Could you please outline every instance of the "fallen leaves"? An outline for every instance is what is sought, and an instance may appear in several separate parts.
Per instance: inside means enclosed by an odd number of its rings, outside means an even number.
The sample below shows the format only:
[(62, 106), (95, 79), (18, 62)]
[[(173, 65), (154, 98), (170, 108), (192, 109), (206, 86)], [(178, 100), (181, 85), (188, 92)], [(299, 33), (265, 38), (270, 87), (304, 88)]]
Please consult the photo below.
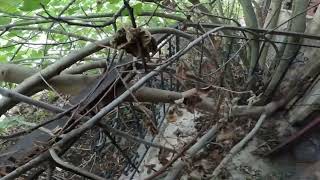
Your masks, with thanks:
[(133, 28), (129, 27), (131, 28), (122, 28), (117, 31), (111, 44), (114, 48), (118, 49), (122, 49), (136, 57), (146, 56), (150, 53), (152, 53), (156, 52), (157, 48), (156, 40), (153, 38), (150, 32), (144, 29), (138, 28)]
[(168, 109), (168, 113), (166, 118), (168, 123), (173, 123), (177, 121), (177, 117), (180, 116), (180, 117), (183, 116), (183, 112), (180, 110), (179, 109), (175, 104), (174, 106), (172, 106)]
[(164, 165), (168, 163), (169, 162), (170, 154), (172, 154), (168, 151), (164, 149), (160, 149), (158, 156), (158, 161), (159, 159), (160, 164)]
[(139, 110), (141, 110), (146, 116), (146, 118), (143, 118), (144, 125), (153, 136), (154, 136), (158, 134), (158, 130), (156, 124), (154, 122), (154, 116), (152, 111), (145, 106), (141, 104), (136, 104)]
[(170, 108), (168, 111), (167, 118), (166, 118), (168, 123), (173, 123), (177, 121), (177, 115), (175, 113), (174, 108)]
[(221, 142), (229, 140), (232, 140), (233, 139), (235, 134), (234, 133), (231, 129), (222, 129), (218, 135), (217, 136), (216, 140), (217, 142)]
[(199, 82), (206, 83), (203, 80), (198, 77), (197, 76), (192, 69), (186, 62), (183, 61), (177, 65), (176, 70), (176, 76), (179, 81), (185, 86), (184, 82), (187, 80), (190, 80), (195, 82)]
[(182, 104), (186, 105), (186, 107), (188, 111), (193, 113), (196, 106), (203, 101), (203, 98), (207, 97), (211, 89), (207, 87), (205, 88), (194, 88), (189, 90), (182, 93), (183, 98), (175, 101), (175, 103), (180, 104), (184, 103)]

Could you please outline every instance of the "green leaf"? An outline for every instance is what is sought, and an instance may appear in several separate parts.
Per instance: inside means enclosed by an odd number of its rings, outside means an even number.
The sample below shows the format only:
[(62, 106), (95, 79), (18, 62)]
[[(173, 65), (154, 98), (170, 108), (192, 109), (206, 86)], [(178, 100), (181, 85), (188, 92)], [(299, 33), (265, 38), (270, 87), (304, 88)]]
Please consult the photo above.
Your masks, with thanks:
[(12, 31), (6, 34), (6, 36), (10, 38), (15, 37), (18, 35), (16, 34), (21, 34), (21, 31), (19, 30), (14, 30), (16, 31)]
[(0, 20), (0, 25), (5, 25), (10, 23), (12, 19), (8, 17), (1, 17)]
[(41, 8), (41, 4), (46, 5), (51, 1), (49, 0), (25, 0), (23, 1), (23, 5), (20, 9), (24, 11), (31, 11)]
[(13, 52), (15, 50), (15, 46), (11, 46), (11, 45), (9, 42), (6, 46), (8, 47), (4, 48), (7, 53), (11, 51)]
[(126, 10), (123, 10), (121, 14), (123, 15), (121, 16), (128, 16), (129, 14), (129, 13), (128, 9), (124, 9)]
[(70, 8), (66, 11), (66, 12), (71, 15), (74, 14), (76, 14), (74, 13), (80, 9), (78, 6), (74, 6)]
[(122, 0), (109, 0), (107, 1), (111, 4), (115, 4), (120, 2)]
[(18, 11), (17, 6), (18, 8), (19, 4), (21, 4), (22, 0), (0, 0), (0, 10), (8, 12), (13, 13)]
[(153, 10), (157, 7), (151, 4), (143, 4), (143, 10), (146, 11), (155, 11)]
[(97, 1), (97, 12), (99, 12), (103, 6), (103, 2), (99, 1)]
[(3, 131), (1, 132), (6, 131), (4, 130), (13, 126), (21, 124), (20, 122), (24, 120), (24, 118), (20, 116), (10, 116), (12, 117), (8, 117), (4, 118), (1, 122), (0, 120), (0, 132)]
[(3, 55), (0, 55), (0, 62), (6, 62), (7, 60), (7, 56)]
[(133, 6), (132, 7), (134, 10), (134, 14), (136, 15), (141, 13), (142, 11), (142, 3), (138, 3)]
[(36, 50), (32, 49), (30, 55), (30, 57), (34, 58), (37, 57), (41, 57), (42, 56), (41, 52)]

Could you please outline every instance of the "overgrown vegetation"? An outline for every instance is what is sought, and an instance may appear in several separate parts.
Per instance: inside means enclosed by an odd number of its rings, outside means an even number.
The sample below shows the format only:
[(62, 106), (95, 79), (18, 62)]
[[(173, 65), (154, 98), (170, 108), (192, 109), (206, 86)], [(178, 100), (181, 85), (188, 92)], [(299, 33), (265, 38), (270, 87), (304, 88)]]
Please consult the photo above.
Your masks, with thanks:
[[(227, 165), (252, 139), (261, 144), (255, 145), (255, 151), (263, 155), (276, 153), (317, 126), (319, 112), (318, 108), (320, 88), (319, 81), (320, 66), (318, 49), (320, 13), (317, 1), (285, 0), (101, 0), (92, 1), (85, 0), (0, 0), (0, 95), (0, 115), (6, 115), (5, 119), (0, 121), (0, 139), (7, 141), (20, 137), (17, 143), (3, 151), (5, 155), (0, 157), (0, 175), (3, 179), (47, 177), (51, 179), (84, 177), (91, 179), (120, 178), (136, 178), (151, 179), (162, 176), (168, 179), (177, 179), (183, 176), (190, 178), (227, 178), (233, 175)], [(254, 172), (250, 178), (264, 177), (263, 169), (245, 168), (240, 170)], [(158, 150), (155, 158), (158, 163), (146, 161), (148, 155), (149, 148)], [(281, 144), (281, 139), (300, 130), (297, 135)], [(103, 159), (112, 159), (112, 163), (104, 163)], [(303, 125), (293, 130), (292, 126)], [(58, 174), (52, 173), (60, 167)], [(73, 163), (68, 164), (63, 158)], [(307, 120), (316, 118), (313, 122)], [(38, 92), (42, 92), (39, 99)]]

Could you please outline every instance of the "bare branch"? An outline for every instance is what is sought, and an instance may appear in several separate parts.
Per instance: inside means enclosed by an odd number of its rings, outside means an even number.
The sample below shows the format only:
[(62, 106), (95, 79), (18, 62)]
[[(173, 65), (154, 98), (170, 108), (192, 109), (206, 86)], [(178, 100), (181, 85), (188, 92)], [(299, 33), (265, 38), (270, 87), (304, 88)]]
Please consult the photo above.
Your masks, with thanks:
[(50, 154), (53, 160), (58, 164), (65, 169), (73, 172), (79, 175), (90, 179), (97, 180), (106, 180), (106, 179), (96, 175), (92, 173), (87, 171), (84, 169), (74, 166), (71, 164), (63, 161), (57, 154), (53, 148), (49, 149)]

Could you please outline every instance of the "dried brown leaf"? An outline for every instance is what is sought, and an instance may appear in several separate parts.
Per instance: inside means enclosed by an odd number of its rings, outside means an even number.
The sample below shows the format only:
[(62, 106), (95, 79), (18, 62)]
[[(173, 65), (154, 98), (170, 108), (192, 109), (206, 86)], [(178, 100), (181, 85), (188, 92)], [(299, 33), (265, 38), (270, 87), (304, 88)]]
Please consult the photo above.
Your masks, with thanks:
[(183, 102), (186, 106), (187, 110), (193, 113), (194, 113), (195, 106), (203, 100), (197, 95), (192, 95), (188, 97), (185, 97)]
[(154, 136), (158, 134), (158, 130), (156, 125), (155, 124), (153, 120), (154, 120), (153, 112), (149, 109), (143, 105), (141, 104), (139, 104), (137, 105), (140, 110), (147, 116), (147, 118), (143, 118), (145, 127), (147, 128), (150, 133)]
[(144, 29), (138, 28), (121, 28), (121, 29), (117, 31), (112, 42), (113, 47), (118, 49), (122, 49), (136, 57), (146, 56), (147, 54), (156, 52), (157, 48), (156, 42), (154, 38), (152, 36), (150, 32)]
[(224, 130), (221, 130), (219, 134), (217, 136), (216, 141), (219, 142), (227, 140), (231, 140), (233, 139), (235, 135), (233, 131), (231, 129), (227, 130), (223, 129)]
[(154, 168), (157, 166), (154, 164), (150, 164), (148, 165), (144, 165), (147, 169), (147, 174), (151, 174), (153, 170), (154, 171), (156, 170)]
[(184, 103), (187, 107), (187, 110), (191, 111), (189, 112), (194, 112), (196, 105), (202, 102), (202, 98), (207, 97), (210, 90), (211, 89), (207, 87), (207, 88), (198, 89), (196, 88), (191, 89), (182, 93), (183, 99), (183, 105)]
[(158, 158), (159, 162), (163, 165), (167, 164), (169, 161), (168, 159), (170, 155), (170, 152), (166, 150), (162, 149), (160, 149), (158, 156)]
[(177, 116), (174, 114), (168, 114), (167, 119), (168, 124), (169, 123), (173, 123), (177, 121)]
[(168, 111), (167, 118), (166, 118), (168, 123), (173, 123), (177, 121), (178, 112), (177, 112), (178, 110), (176, 106), (171, 106)]
[(183, 61), (184, 62), (179, 63), (179, 64), (176, 68), (176, 76), (178, 80), (183, 82), (184, 84), (184, 81), (190, 80), (194, 82), (200, 82), (205, 83), (201, 78), (197, 77), (197, 76), (192, 69), (187, 63)]

